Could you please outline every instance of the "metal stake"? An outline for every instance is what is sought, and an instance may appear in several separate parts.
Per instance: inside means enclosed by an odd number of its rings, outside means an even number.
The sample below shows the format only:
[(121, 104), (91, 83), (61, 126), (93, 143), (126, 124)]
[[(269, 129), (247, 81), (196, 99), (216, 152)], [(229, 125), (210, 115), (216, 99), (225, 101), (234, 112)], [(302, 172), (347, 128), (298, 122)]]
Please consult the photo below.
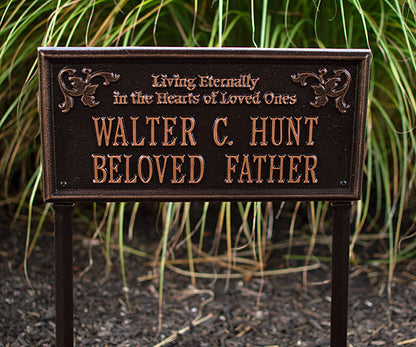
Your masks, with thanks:
[(348, 284), (349, 262), (350, 220), (352, 201), (347, 202), (333, 202), (331, 205), (334, 210), (332, 252), (332, 291), (331, 314), (331, 347), (347, 347), (347, 331), (348, 309)]
[(73, 266), (72, 243), (72, 216), (74, 203), (54, 203), (53, 207), (55, 214), (55, 303), (56, 313), (55, 317), (56, 331), (56, 347), (74, 347), (73, 328)]

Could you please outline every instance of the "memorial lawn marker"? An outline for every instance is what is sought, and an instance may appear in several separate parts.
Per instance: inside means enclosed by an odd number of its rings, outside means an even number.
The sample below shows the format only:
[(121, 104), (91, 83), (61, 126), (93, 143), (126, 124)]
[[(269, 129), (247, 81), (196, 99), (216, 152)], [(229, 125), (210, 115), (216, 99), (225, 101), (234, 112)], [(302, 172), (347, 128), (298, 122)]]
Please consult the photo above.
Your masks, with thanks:
[(83, 200), (94, 201), (131, 201), (150, 200), (173, 201), (208, 200), (331, 200), (334, 206), (333, 285), (331, 346), (346, 346), (346, 334), (349, 224), (351, 201), (360, 199), (361, 189), (370, 50), (277, 49), (141, 48), (39, 48), (41, 112), (45, 201), (54, 203), (56, 218), (56, 253), (66, 258), (56, 260), (57, 332), (57, 346), (72, 346), (72, 230), (71, 223), (72, 203)]

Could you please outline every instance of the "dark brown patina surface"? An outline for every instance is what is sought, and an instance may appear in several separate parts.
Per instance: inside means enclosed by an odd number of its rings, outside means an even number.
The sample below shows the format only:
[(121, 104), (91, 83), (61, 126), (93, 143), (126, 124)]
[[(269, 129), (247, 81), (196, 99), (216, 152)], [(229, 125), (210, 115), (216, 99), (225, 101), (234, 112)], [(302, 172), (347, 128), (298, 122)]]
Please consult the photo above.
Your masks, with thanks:
[(40, 67), (45, 195), (46, 201), (113, 200), (284, 200), (292, 199), (351, 200), (360, 199), (368, 74), (370, 52), (366, 50), (293, 50), (149, 48), (68, 48), (40, 48)]

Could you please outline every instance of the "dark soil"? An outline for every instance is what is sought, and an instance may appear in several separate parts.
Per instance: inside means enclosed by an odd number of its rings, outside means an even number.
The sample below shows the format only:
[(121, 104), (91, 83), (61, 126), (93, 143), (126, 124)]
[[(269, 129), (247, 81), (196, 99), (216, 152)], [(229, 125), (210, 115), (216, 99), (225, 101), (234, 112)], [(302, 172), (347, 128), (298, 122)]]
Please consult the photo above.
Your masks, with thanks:
[[(100, 245), (92, 247), (94, 264), (88, 272), (80, 278), (81, 271), (88, 265), (88, 248), (85, 241), (74, 240), (74, 271), (75, 333), (77, 346), (155, 346), (219, 346), (328, 346), (330, 326), (330, 266), (323, 263), (320, 268), (308, 273), (309, 286), (305, 289), (302, 285), (302, 273), (266, 277), (263, 284), (259, 278), (231, 280), (228, 288), (225, 280), (197, 280), (195, 288), (189, 279), (170, 270), (166, 270), (162, 324), (158, 332), (159, 311), (158, 286), (157, 279), (142, 280), (153, 271), (144, 259), (126, 254), (126, 270), (129, 293), (124, 293), (119, 264), (115, 253), (111, 272), (105, 277), (105, 258)], [(54, 346), (54, 299), (53, 238), (49, 235), (41, 235), (36, 248), (29, 260), (27, 270), (31, 285), (26, 281), (23, 269), (19, 266), (23, 259), (24, 233), (9, 231), (0, 236), (0, 346)], [(401, 265), (396, 271), (390, 303), (387, 294), (385, 268), (354, 267), (351, 270), (349, 296), (349, 321), (348, 340), (350, 346), (416, 346), (416, 260)], [(261, 286), (260, 303), (256, 304)], [(172, 337), (172, 342), (166, 342)]]

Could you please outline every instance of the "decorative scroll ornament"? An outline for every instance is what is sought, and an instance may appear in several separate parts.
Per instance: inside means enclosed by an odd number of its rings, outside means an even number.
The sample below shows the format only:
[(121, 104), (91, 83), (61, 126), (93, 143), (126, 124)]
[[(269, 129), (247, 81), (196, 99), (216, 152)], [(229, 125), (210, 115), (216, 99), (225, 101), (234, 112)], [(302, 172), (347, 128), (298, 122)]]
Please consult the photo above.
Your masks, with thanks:
[[(67, 113), (73, 106), (73, 97), (81, 97), (81, 102), (86, 106), (93, 107), (97, 106), (100, 102), (96, 100), (94, 95), (99, 85), (90, 83), (95, 77), (101, 77), (105, 80), (102, 84), (106, 86), (113, 82), (117, 81), (119, 79), (120, 75), (110, 72), (99, 72), (91, 73), (91, 69), (84, 67), (82, 71), (86, 78), (74, 76), (77, 70), (70, 68), (63, 68), (58, 75), (58, 80), (59, 86), (64, 97), (64, 102), (58, 105), (62, 112)], [(66, 74), (70, 76), (66, 79), (71, 83), (72, 87), (67, 86), (64, 80), (64, 75)]]
[[(295, 74), (291, 76), (293, 81), (302, 85), (300, 86), (307, 86), (307, 78), (312, 78), (318, 81), (320, 83), (311, 85), (315, 94), (315, 101), (309, 103), (314, 107), (318, 108), (326, 105), (330, 98), (335, 98), (336, 109), (344, 115), (350, 107), (350, 105), (346, 104), (344, 99), (350, 85), (351, 77), (349, 71), (343, 68), (335, 70), (334, 71), (335, 76), (325, 80), (324, 77), (327, 73), (327, 69), (323, 68), (319, 70), (319, 74), (308, 72)], [(339, 90), (338, 88), (341, 80), (345, 80), (344, 84)]]

